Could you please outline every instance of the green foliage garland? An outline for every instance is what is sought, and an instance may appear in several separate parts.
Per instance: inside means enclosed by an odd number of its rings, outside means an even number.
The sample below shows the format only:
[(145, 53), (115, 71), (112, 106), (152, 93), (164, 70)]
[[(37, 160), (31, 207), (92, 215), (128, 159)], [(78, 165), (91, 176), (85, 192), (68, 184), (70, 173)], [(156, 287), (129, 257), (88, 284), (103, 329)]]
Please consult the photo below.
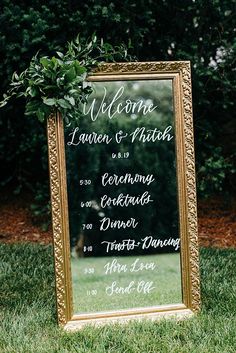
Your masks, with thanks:
[(35, 55), (32, 59), (28, 68), (18, 75), (15, 71), (10, 84), (11, 88), (3, 96), (4, 100), (0, 103), (0, 107), (5, 106), (12, 97), (24, 97), (26, 101), (25, 115), (36, 116), (42, 123), (51, 113), (55, 113), (59, 110), (67, 123), (78, 120), (81, 113), (79, 106), (86, 102), (88, 95), (92, 92), (92, 88), (85, 83), (88, 73), (102, 61), (114, 61), (116, 57), (126, 59), (127, 57), (127, 51), (124, 45), (114, 47), (108, 43), (104, 43), (103, 40), (98, 41), (97, 37), (93, 35), (91, 41), (82, 41), (78, 35), (75, 40), (68, 43), (68, 48), (65, 54), (58, 51), (56, 52), (57, 56), (52, 57)]

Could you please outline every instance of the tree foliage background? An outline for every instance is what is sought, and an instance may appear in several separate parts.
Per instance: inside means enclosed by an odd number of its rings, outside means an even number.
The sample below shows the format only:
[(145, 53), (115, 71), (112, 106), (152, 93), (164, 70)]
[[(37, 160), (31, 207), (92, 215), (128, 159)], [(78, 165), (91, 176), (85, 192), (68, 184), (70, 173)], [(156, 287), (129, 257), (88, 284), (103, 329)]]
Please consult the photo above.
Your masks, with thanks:
[[(234, 181), (235, 171), (235, 153), (236, 141), (235, 137), (236, 87), (236, 0), (184, 0), (180, 1), (172, 0), (147, 0), (116, 0), (112, 1), (98, 0), (77, 1), (73, 0), (49, 0), (44, 6), (40, 0), (33, 1), (21, 0), (2, 0), (0, 7), (0, 71), (1, 93), (7, 90), (10, 79), (14, 71), (22, 71), (27, 67), (33, 55), (38, 51), (43, 55), (51, 55), (57, 50), (63, 50), (67, 41), (72, 40), (79, 32), (82, 37), (87, 38), (95, 32), (100, 37), (114, 45), (118, 45), (122, 42), (132, 45), (131, 54), (135, 55), (139, 61), (160, 60), (190, 60), (192, 64), (193, 99), (198, 185), (199, 194), (204, 196), (217, 192), (232, 194), (236, 189)], [(32, 189), (38, 202), (45, 200), (48, 190), (46, 127), (35, 120), (24, 116), (24, 102), (18, 100), (0, 111), (0, 124), (1, 130), (0, 139), (1, 187), (9, 186), (17, 192), (26, 187)]]

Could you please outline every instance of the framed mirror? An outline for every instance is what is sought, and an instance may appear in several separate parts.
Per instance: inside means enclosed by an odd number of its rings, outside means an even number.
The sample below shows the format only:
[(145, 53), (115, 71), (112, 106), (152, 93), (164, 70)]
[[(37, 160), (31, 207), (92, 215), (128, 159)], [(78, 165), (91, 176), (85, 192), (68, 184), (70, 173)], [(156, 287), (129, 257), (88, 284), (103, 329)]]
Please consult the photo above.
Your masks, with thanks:
[(77, 108), (83, 111), (79, 123), (66, 125), (59, 114), (48, 118), (48, 140), (53, 230), (58, 316), (59, 323), (67, 329), (78, 329), (84, 325), (147, 318), (154, 320), (166, 316), (188, 316), (199, 310), (200, 306), (196, 198), (192, 114), (190, 62), (117, 63), (102, 65), (89, 76), (86, 84), (92, 86), (93, 92), (84, 105)]

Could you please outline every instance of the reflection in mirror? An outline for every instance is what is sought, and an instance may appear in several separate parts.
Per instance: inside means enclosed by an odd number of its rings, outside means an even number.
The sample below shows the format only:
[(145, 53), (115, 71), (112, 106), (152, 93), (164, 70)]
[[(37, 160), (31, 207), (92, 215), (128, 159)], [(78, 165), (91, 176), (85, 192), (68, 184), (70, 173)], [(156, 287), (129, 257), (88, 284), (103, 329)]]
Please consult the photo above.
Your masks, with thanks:
[(83, 108), (83, 113), (78, 126), (66, 126), (65, 131), (66, 159), (71, 255), (72, 284), (74, 313), (92, 313), (182, 303), (178, 198), (175, 144), (175, 122), (173, 102), (173, 88), (171, 79), (133, 80), (89, 82), (93, 86), (94, 92)]

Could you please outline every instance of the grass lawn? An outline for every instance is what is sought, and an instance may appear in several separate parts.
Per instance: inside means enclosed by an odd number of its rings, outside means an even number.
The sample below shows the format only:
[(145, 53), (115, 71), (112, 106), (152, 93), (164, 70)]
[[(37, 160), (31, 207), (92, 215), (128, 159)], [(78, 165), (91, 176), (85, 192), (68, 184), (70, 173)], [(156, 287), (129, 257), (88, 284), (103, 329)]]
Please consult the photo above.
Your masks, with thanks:
[(57, 327), (54, 288), (54, 281), (52, 247), (48, 246), (25, 244), (4, 245), (0, 244), (0, 301), (1, 307), (0, 330), (0, 353), (7, 353), (106, 353), (167, 353), (236, 353), (236, 250), (225, 250), (201, 249), (201, 263), (202, 311), (199, 315), (184, 321), (164, 320), (160, 322), (132, 322), (126, 325), (113, 325), (95, 328), (89, 326), (76, 333), (67, 333)]
[[(167, 304), (173, 304), (182, 302), (180, 263), (180, 253), (158, 255), (133, 257), (133, 256), (120, 257), (82, 258), (72, 258), (72, 277), (73, 289), (74, 309), (75, 313), (122, 309)], [(112, 286), (112, 282), (116, 282), (116, 288), (127, 288), (132, 281), (133, 284), (132, 289), (124, 293), (113, 293)], [(123, 271), (119, 272), (111, 271), (111, 265), (115, 262), (123, 267)], [(142, 290), (142, 284), (145, 283), (152, 283), (150, 292)], [(150, 266), (148, 270), (144, 267), (141, 271), (142, 263), (145, 266)], [(91, 268), (94, 272), (88, 273)], [(92, 295), (94, 288), (96, 292)]]

